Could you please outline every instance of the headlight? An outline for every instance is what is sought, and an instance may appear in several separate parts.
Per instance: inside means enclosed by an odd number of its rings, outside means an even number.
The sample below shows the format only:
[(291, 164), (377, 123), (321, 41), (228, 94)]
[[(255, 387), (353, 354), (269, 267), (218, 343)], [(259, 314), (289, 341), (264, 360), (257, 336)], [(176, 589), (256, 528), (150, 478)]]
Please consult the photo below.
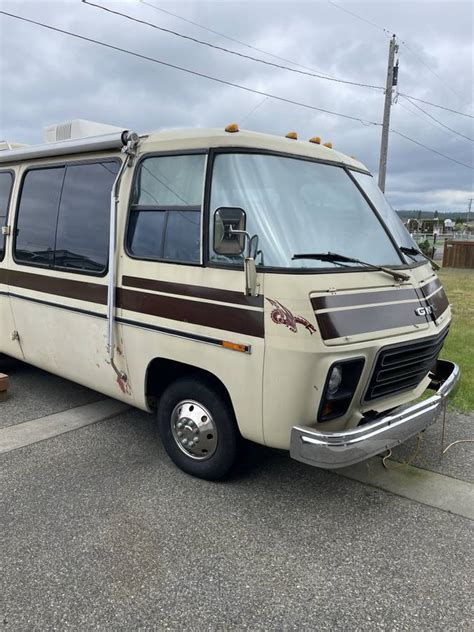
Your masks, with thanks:
[(330, 373), (329, 378), (327, 389), (327, 392), (332, 395), (336, 393), (340, 386), (342, 381), (342, 368), (339, 364), (335, 365)]
[(318, 412), (318, 421), (325, 421), (339, 417), (345, 414), (349, 407), (359, 382), (365, 360), (364, 358), (357, 358), (353, 359), (340, 361), (332, 365), (329, 370), (326, 381)]

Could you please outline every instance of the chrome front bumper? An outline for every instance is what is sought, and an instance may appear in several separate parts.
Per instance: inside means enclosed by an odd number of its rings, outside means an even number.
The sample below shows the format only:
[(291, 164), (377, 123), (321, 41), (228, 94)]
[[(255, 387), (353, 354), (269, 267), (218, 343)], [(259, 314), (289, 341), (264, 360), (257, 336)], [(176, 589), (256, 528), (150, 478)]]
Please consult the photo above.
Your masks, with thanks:
[(437, 390), (435, 394), (429, 398), (417, 403), (396, 408), (387, 415), (357, 427), (340, 432), (332, 432), (319, 430), (306, 426), (296, 426), (292, 427), (290, 454), (296, 460), (325, 469), (334, 469), (348, 466), (380, 453), (403, 442), (422, 431), (437, 420), (446, 398), (454, 389), (460, 379), (460, 368), (454, 363), (442, 360), (438, 360), (432, 375), (432, 381), (429, 388)]

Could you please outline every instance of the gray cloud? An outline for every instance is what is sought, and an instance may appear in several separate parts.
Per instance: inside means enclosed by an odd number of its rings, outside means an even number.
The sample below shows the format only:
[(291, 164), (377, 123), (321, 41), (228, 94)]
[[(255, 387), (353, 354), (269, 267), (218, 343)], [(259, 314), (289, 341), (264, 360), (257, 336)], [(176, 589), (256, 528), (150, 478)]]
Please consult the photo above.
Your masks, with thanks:
[[(303, 139), (316, 134), (333, 141), (336, 148), (362, 160), (373, 172), (377, 171), (381, 129), (268, 99), (253, 114), (248, 113), (262, 101), (262, 97), (196, 77), (1, 16), (0, 138), (31, 143), (41, 142), (44, 126), (73, 118), (86, 118), (146, 131), (167, 127), (220, 126), (245, 119), (243, 127), (280, 135), (295, 128)], [(226, 2), (178, 2), (159, 5), (223, 33), (320, 71), (353, 80), (383, 85), (385, 80), (388, 35), (324, 2)], [(384, 99), (380, 92), (305, 77), (199, 46), (84, 5), (78, 0), (49, 2), (3, 1), (4, 10), (49, 23), (178, 65), (298, 101), (380, 122)], [(473, 36), (472, 4), (468, 2), (386, 2), (354, 2), (344, 5), (376, 23), (391, 29), (407, 44), (400, 47), (400, 91), (472, 114)], [(387, 194), (395, 207), (453, 211), (465, 209), (473, 187), (473, 172), (392, 135), (390, 140)], [(392, 127), (458, 160), (473, 165), (473, 144), (436, 125), (402, 98), (392, 109)], [(126, 2), (102, 2), (106, 6), (213, 43), (274, 61), (270, 58), (166, 15), (134, 0)], [(418, 104), (449, 126), (474, 138), (473, 120)], [(424, 64), (428, 64), (444, 81), (440, 81)]]

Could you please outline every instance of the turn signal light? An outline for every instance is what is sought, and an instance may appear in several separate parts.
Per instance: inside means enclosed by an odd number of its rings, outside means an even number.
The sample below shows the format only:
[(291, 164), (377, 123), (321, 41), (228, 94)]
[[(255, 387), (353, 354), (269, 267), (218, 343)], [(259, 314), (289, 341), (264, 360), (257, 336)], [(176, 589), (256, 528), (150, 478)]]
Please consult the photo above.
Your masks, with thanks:
[(250, 350), (248, 345), (241, 344), (235, 343), (228, 341), (222, 341), (222, 343), (221, 343), (224, 348), (244, 353), (249, 353)]
[(324, 146), (330, 149), (334, 148), (333, 147), (332, 142), (327, 142), (323, 144), (325, 145)]
[(317, 144), (320, 144), (321, 142), (321, 138), (318, 136), (316, 136), (309, 139), (309, 142)]
[(298, 135), (297, 132), (291, 131), (286, 134), (286, 138), (297, 140), (298, 139)]
[(239, 127), (237, 123), (232, 123), (228, 125), (227, 125), (225, 129), (226, 132), (231, 133), (240, 132)]

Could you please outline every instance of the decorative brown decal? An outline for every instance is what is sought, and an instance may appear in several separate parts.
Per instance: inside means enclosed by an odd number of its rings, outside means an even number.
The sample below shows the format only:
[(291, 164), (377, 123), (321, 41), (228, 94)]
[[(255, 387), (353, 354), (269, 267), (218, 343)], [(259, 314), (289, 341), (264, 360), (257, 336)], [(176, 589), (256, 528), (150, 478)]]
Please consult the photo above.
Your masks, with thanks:
[[(348, 336), (377, 332), (393, 328), (412, 326), (438, 319), (445, 312), (449, 305), (446, 295), (440, 281), (436, 278), (419, 288), (402, 288), (394, 290), (384, 290), (361, 292), (349, 294), (325, 295), (311, 298), (311, 302), (315, 312), (322, 338), (326, 340)], [(340, 309), (350, 307), (353, 309)]]
[(279, 302), (273, 299), (267, 298), (269, 302), (274, 308), (271, 313), (271, 317), (274, 323), (284, 325), (294, 333), (297, 333), (297, 324), (303, 325), (307, 331), (309, 331), (311, 335), (317, 331), (312, 324), (306, 319), (300, 316), (295, 316), (284, 306)]
[[(131, 290), (124, 288), (116, 288), (116, 307), (122, 309), (181, 322), (200, 325), (208, 327), (261, 338), (264, 338), (264, 319), (263, 310), (259, 310), (222, 304), (212, 304), (202, 301)], [(62, 278), (45, 274), (0, 270), (0, 282), (8, 285), (46, 294), (104, 305), (107, 305), (107, 286), (103, 284)], [(223, 299), (236, 298), (229, 296), (231, 292), (223, 291)], [(213, 296), (219, 296), (212, 288)]]
[(146, 278), (129, 276), (123, 275), (122, 280), (123, 286), (185, 296), (210, 300), (220, 302), (224, 302), (247, 306), (259, 307), (263, 307), (263, 295), (255, 297), (251, 296), (245, 296), (240, 290), (239, 292), (230, 290), (192, 285), (158, 280)]

